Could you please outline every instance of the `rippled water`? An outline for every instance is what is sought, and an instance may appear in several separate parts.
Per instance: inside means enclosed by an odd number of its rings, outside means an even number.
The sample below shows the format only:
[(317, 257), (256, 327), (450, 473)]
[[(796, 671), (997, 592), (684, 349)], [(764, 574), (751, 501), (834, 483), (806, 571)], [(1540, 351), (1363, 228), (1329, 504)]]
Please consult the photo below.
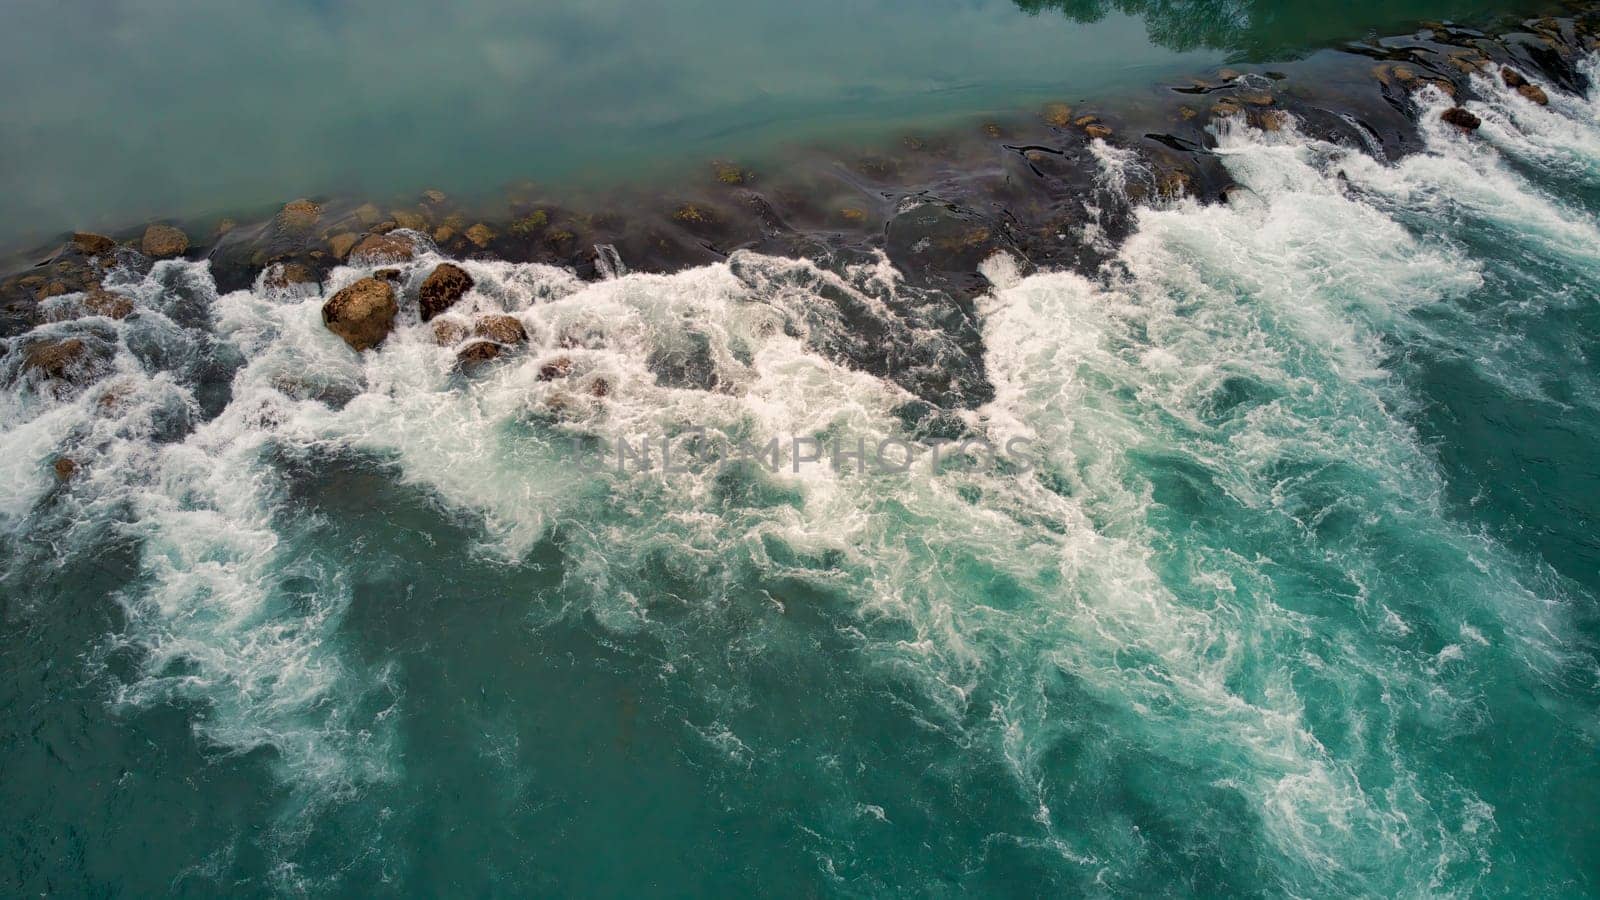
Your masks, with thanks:
[[(171, 260), (113, 286), (137, 298), (138, 316), (41, 326), (106, 346), (113, 372), (83, 393), (59, 397), (24, 380), (0, 397), (4, 823), (8, 884), (20, 892), (782, 893), (787, 894), (1577, 895), (1595, 890), (1599, 790), (1596, 644), (1600, 298), (1600, 102), (1551, 90), (1549, 109), (1482, 80), (1482, 131), (1469, 139), (1436, 122), (1443, 96), (1419, 94), (1427, 151), (1390, 165), (1349, 148), (1223, 123), (1218, 150), (1243, 188), (1225, 205), (1147, 207), (1107, 278), (1020, 273), (1008, 256), (989, 259), (980, 317), (994, 397), (959, 425), (998, 443), (1022, 435), (1041, 451), (1032, 472), (970, 462), (898, 477), (729, 464), (671, 476), (584, 470), (572, 440), (678, 434), (696, 425), (729, 442), (769, 435), (903, 437), (904, 390), (819, 351), (841, 330), (840, 303), (901, 328), (898, 276), (886, 261), (835, 275), (805, 262), (737, 253), (726, 265), (585, 283), (550, 267), (472, 261), (468, 308), (514, 313), (535, 345), (527, 354), (464, 376), (412, 311), (380, 350), (356, 357), (320, 323), (321, 294), (263, 287), (216, 297), (205, 265)], [(674, 386), (661, 361), (698, 365), (717, 388)], [(1144, 175), (1107, 151), (1108, 187)], [(49, 465), (65, 452), (82, 468), (62, 485)], [(370, 272), (341, 267), (322, 295)], [(572, 372), (540, 379), (558, 355)], [(438, 259), (404, 267), (414, 282)]]

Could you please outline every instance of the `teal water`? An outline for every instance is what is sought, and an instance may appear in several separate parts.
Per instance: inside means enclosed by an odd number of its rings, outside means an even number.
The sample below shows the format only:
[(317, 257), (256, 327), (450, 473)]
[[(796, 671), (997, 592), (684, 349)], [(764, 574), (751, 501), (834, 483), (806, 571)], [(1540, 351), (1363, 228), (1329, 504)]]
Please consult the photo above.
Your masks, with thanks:
[(311, 194), (414, 195), (425, 187), (476, 197), (513, 182), (614, 185), (621, 179), (671, 180), (716, 158), (765, 159), (798, 142), (851, 134), (867, 139), (914, 123), (1102, 94), (1116, 87), (1187, 75), (1230, 57), (1273, 58), (1433, 17), (1467, 19), (1535, 4), (1489, 0), (1074, 2), (1027, 0), (829, 0), (795, 3), (694, 0), (671, 3), (473, 1), (445, 5), (364, 0), (250, 0), (240, 3), (17, 0), (0, 15), (0, 188), (0, 247), (53, 240), (74, 227), (117, 231), (155, 217), (187, 217), (206, 233), (217, 218)]
[[(1485, 80), (1473, 139), (1436, 124), (1443, 97), (1420, 94), (1427, 151), (1392, 164), (1299, 135), (1221, 126), (1218, 149), (1242, 189), (1226, 204), (1147, 207), (1107, 279), (1020, 271), (1005, 255), (989, 259), (980, 311), (994, 401), (962, 415), (972, 434), (1033, 440), (1032, 470), (971, 459), (899, 476), (723, 464), (670, 474), (585, 469), (584, 442), (705, 431), (713, 442), (800, 436), (902, 437), (903, 390), (813, 350), (846, 326), (828, 313), (841, 295), (872, 308), (905, 289), (887, 262), (826, 274), (808, 263), (741, 253), (722, 266), (586, 283), (550, 267), (471, 261), (473, 307), (517, 314), (535, 349), (468, 379), (414, 319), (360, 359), (324, 329), (310, 288), (215, 293), (206, 264), (172, 260), (112, 285), (137, 299), (137, 317), (40, 326), (106, 343), (114, 372), (82, 393), (57, 397), (23, 381), (0, 395), (0, 832), (8, 894), (780, 895), (1581, 896), (1598, 892), (1600, 548), (1600, 365), (1600, 93), (1535, 106)], [(710, 368), (715, 392), (661, 383), (662, 358)], [(1106, 151), (1104, 191), (1147, 177), (1132, 159)], [(64, 486), (50, 471), (60, 453), (83, 466)], [(539, 367), (560, 353), (572, 375), (541, 381)], [(368, 272), (336, 269), (323, 295)]]

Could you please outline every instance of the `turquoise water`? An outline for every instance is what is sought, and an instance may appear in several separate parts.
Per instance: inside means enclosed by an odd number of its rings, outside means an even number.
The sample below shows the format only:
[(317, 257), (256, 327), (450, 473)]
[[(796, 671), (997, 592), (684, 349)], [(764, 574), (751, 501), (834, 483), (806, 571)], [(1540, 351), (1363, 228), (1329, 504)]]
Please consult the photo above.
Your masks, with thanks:
[[(112, 285), (136, 299), (137, 317), (40, 326), (109, 346), (113, 373), (77, 395), (56, 396), (20, 383), (0, 395), (0, 762), (6, 886), (19, 894), (793, 895), (1570, 896), (1594, 894), (1600, 873), (1599, 620), (1600, 410), (1600, 98), (1552, 94), (1547, 109), (1483, 80), (1472, 139), (1437, 123), (1442, 96), (1419, 94), (1427, 150), (1394, 164), (1301, 136), (1220, 126), (1219, 152), (1242, 189), (1226, 205), (1146, 207), (1107, 278), (1030, 273), (1002, 254), (982, 267), (993, 288), (978, 304), (994, 400), (961, 414), (968, 434), (1032, 440), (1032, 456), (1008, 466), (975, 457), (895, 475), (726, 462), (670, 473), (595, 468), (583, 446), (704, 430), (711, 445), (792, 437), (903, 438), (904, 390), (816, 352), (846, 326), (830, 313), (841, 296), (874, 310), (906, 290), (887, 261), (838, 273), (754, 253), (670, 276), (629, 274), (590, 284), (553, 268), (471, 260), (473, 306), (517, 314), (535, 349), (469, 379), (414, 319), (360, 359), (321, 325), (321, 297), (308, 287), (216, 293), (205, 263), (168, 261)], [(662, 359), (710, 369), (716, 391), (662, 383)], [(1106, 151), (1104, 191), (1147, 177), (1132, 158)], [(571, 376), (541, 381), (542, 363), (569, 356)], [(50, 464), (63, 453), (83, 468), (59, 485)], [(341, 267), (322, 295), (369, 272)]]
[(866, 137), (948, 116), (1006, 111), (1044, 100), (1074, 100), (1124, 86), (1193, 73), (1231, 56), (1272, 57), (1434, 17), (1465, 18), (1529, 4), (1478, 0), (1042, 3), (1035, 0), (828, 0), (806, 3), (688, 0), (671, 3), (473, 1), (445, 5), (354, 0), (249, 0), (240, 4), (18, 1), (6, 6), (0, 44), (0, 219), (0, 247), (52, 240), (71, 228), (122, 229), (158, 216), (194, 218), (197, 232), (209, 232), (216, 218), (321, 193), (415, 196), (424, 187), (475, 196), (521, 180), (612, 185), (624, 178), (677, 179), (715, 158), (763, 159), (797, 142), (853, 134)]

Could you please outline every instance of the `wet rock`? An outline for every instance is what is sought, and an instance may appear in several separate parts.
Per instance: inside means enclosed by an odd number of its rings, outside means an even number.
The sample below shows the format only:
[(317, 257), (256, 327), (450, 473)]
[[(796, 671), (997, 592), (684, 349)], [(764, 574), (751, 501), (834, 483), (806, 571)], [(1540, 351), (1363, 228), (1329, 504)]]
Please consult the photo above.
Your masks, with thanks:
[(58, 457), (51, 466), (58, 482), (65, 483), (71, 480), (80, 470), (79, 464), (73, 459), (66, 457)]
[(214, 233), (215, 237), (220, 238), (226, 235), (239, 225), (237, 221), (231, 218), (224, 218), (218, 222)]
[(425, 202), (436, 205), (444, 203), (447, 199), (447, 195), (442, 191), (435, 189), (429, 189), (422, 192), (422, 197)]
[(464, 368), (472, 368), (476, 364), (480, 364), (499, 358), (505, 349), (501, 344), (487, 340), (477, 340), (463, 347), (457, 354), (458, 363), (462, 364)]
[(352, 214), (363, 227), (370, 229), (383, 221), (383, 214), (377, 206), (371, 203), (365, 203), (355, 209)]
[(317, 284), (321, 281), (310, 267), (302, 263), (290, 262), (286, 263), (275, 263), (267, 269), (263, 279), (263, 286), (270, 289), (283, 290), (302, 284)]
[(352, 232), (343, 232), (330, 237), (328, 241), (329, 247), (335, 258), (342, 260), (346, 258), (360, 239), (358, 235)]
[(89, 333), (81, 336), (36, 340), (21, 349), (21, 359), (13, 377), (32, 383), (36, 388), (62, 399), (109, 373), (113, 352), (112, 344)]
[(569, 376), (574, 366), (571, 358), (566, 356), (560, 356), (541, 364), (538, 373), (538, 381), (551, 381)]
[(419, 293), (419, 303), (422, 321), (429, 321), (461, 299), (475, 284), (474, 280), (461, 268), (451, 263), (442, 263), (435, 268), (421, 285)]
[(405, 236), (390, 232), (369, 234), (353, 247), (349, 255), (351, 259), (369, 262), (396, 262), (409, 261), (414, 258), (416, 251), (413, 241)]
[(489, 226), (480, 222), (468, 228), (465, 232), (466, 238), (479, 248), (487, 248), (496, 235)]
[(132, 314), (135, 308), (133, 302), (128, 297), (95, 287), (87, 292), (81, 304), (86, 313), (121, 320)]
[(153, 258), (160, 259), (180, 256), (188, 250), (189, 240), (184, 232), (172, 226), (163, 224), (152, 224), (145, 230), (141, 243), (142, 253)]
[(293, 230), (308, 230), (317, 224), (321, 217), (322, 211), (320, 206), (308, 199), (301, 198), (289, 203), (283, 207), (278, 216), (278, 222), (282, 227)]
[(440, 318), (432, 321), (432, 329), (435, 342), (440, 346), (447, 347), (458, 344), (469, 336), (470, 330), (466, 324), (454, 318)]
[(394, 268), (382, 268), (373, 272), (373, 277), (395, 284), (399, 284), (402, 280), (402, 274), (401, 270)]
[(378, 346), (392, 330), (398, 307), (392, 286), (387, 282), (374, 278), (366, 278), (339, 291), (322, 306), (323, 321), (328, 329), (346, 341), (351, 348), (359, 352)]
[(1455, 126), (1466, 132), (1474, 131), (1481, 126), (1481, 118), (1461, 107), (1453, 107), (1442, 112), (1440, 118), (1447, 123)]
[(1501, 76), (1503, 83), (1514, 90), (1526, 99), (1541, 106), (1548, 105), (1549, 99), (1545, 91), (1537, 85), (1531, 83), (1519, 72), (1509, 67), (1502, 67)]
[(1252, 111), (1249, 119), (1251, 123), (1261, 130), (1269, 132), (1277, 132), (1283, 129), (1289, 122), (1289, 115), (1282, 110), (1272, 109), (1257, 109)]
[(1092, 123), (1084, 126), (1084, 133), (1091, 139), (1105, 139), (1110, 137), (1113, 133), (1110, 127), (1100, 123)]
[(418, 212), (398, 210), (390, 210), (390, 217), (399, 227), (417, 231), (424, 231), (427, 227), (426, 217)]
[(84, 232), (75, 232), (72, 236), (71, 242), (75, 250), (86, 256), (100, 256), (107, 255), (113, 252), (116, 246), (116, 242), (110, 238), (99, 234)]
[(447, 225), (442, 225), (434, 230), (432, 236), (436, 244), (442, 245), (446, 243), (456, 235), (456, 230)]
[(597, 377), (589, 384), (589, 394), (594, 397), (599, 398), (603, 398), (609, 395), (611, 389), (608, 380), (602, 377)]
[(474, 335), (507, 345), (521, 344), (529, 338), (521, 321), (513, 316), (502, 314), (488, 314), (480, 316), (475, 320), (473, 329)]
[(1042, 117), (1047, 124), (1062, 128), (1067, 127), (1072, 121), (1072, 110), (1069, 105), (1060, 103), (1052, 103), (1045, 106), (1043, 110)]

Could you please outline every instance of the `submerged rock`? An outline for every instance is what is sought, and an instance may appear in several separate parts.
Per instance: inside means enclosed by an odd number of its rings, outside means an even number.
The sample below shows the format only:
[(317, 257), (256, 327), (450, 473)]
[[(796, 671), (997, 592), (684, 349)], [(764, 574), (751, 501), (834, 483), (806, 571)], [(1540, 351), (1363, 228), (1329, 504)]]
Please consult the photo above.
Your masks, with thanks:
[(567, 356), (560, 356), (541, 364), (538, 373), (538, 381), (551, 381), (568, 376), (574, 367), (571, 358)]
[(114, 251), (116, 243), (113, 239), (99, 234), (84, 232), (75, 232), (72, 236), (71, 243), (76, 250), (85, 256), (98, 256), (107, 255)]
[(87, 292), (81, 304), (87, 314), (103, 316), (119, 320), (127, 317), (134, 312), (134, 304), (128, 297), (99, 288), (94, 288)]
[(80, 471), (80, 465), (74, 460), (65, 456), (56, 459), (52, 465), (54, 474), (58, 482), (64, 483), (69, 481)]
[(85, 361), (89, 355), (89, 347), (84, 340), (76, 338), (34, 343), (25, 350), (21, 369), (22, 373), (35, 373), (47, 378), (69, 380), (78, 364)]
[(328, 245), (335, 258), (342, 260), (348, 256), (360, 238), (355, 232), (343, 232), (334, 235), (328, 239)]
[(495, 232), (484, 223), (476, 223), (465, 231), (466, 238), (479, 248), (487, 248), (495, 236)]
[(99, 334), (93, 329), (77, 335), (32, 341), (20, 349), (20, 361), (9, 380), (30, 383), (37, 390), (65, 400), (78, 390), (98, 380), (110, 372), (115, 347), (105, 338), (111, 333)]
[(287, 229), (302, 230), (310, 229), (320, 220), (322, 211), (319, 205), (307, 199), (301, 198), (286, 204), (280, 212), (278, 218), (280, 224)]
[(180, 256), (188, 250), (189, 240), (184, 232), (172, 226), (163, 224), (151, 224), (145, 231), (140, 245), (144, 254), (153, 258), (160, 259)]
[(1447, 123), (1455, 126), (1466, 132), (1474, 131), (1481, 126), (1481, 118), (1461, 107), (1453, 107), (1441, 113), (1440, 118)]
[(392, 286), (387, 282), (374, 278), (366, 278), (339, 291), (323, 305), (322, 316), (326, 327), (359, 352), (378, 346), (392, 330), (398, 307)]
[(299, 284), (319, 284), (319, 279), (314, 271), (307, 265), (295, 262), (275, 263), (268, 269), (263, 279), (263, 285), (269, 289), (284, 290)]
[(475, 284), (471, 276), (458, 266), (451, 263), (442, 263), (433, 270), (420, 287), (419, 302), (422, 321), (429, 321), (461, 299)]

